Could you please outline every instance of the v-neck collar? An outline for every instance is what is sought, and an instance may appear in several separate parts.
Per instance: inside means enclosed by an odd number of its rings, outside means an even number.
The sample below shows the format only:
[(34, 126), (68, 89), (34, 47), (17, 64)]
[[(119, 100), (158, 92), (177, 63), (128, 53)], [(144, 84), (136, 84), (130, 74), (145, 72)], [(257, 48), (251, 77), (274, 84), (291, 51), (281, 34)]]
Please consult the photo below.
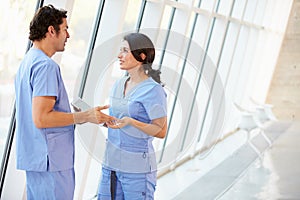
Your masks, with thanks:
[(122, 94), (123, 98), (125, 98), (129, 96), (130, 96), (131, 93), (136, 90), (139, 86), (145, 82), (149, 81), (150, 79), (150, 77), (149, 77), (146, 79), (142, 81), (127, 91), (126, 95), (125, 93), (125, 89), (127, 82), (130, 78), (129, 75), (126, 79), (125, 77), (124, 80), (122, 84)]

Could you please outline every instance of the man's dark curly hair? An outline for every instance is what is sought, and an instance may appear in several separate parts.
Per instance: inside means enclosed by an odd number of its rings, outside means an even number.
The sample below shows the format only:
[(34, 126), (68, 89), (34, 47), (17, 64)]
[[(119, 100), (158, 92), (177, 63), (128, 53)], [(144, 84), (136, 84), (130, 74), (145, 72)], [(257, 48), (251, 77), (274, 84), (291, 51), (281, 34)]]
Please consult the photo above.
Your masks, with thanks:
[(30, 23), (30, 27), (28, 28), (30, 29), (29, 38), (31, 41), (35, 41), (35, 40), (39, 41), (46, 37), (46, 33), (48, 32), (48, 28), (49, 26), (53, 26), (56, 32), (60, 32), (59, 24), (60, 26), (63, 22), (63, 18), (67, 18), (67, 11), (63, 10), (60, 10), (56, 9), (53, 5), (49, 5), (43, 7), (39, 9), (35, 15)]

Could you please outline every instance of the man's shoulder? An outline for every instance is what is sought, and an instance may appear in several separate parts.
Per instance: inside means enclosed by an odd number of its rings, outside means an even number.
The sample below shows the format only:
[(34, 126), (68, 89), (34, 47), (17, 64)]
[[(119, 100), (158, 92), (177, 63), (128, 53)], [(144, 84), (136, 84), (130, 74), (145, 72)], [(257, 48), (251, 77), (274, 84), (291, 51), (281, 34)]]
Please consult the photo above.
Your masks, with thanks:
[(37, 61), (48, 62), (53, 62), (53, 60), (47, 56), (44, 52), (38, 49), (32, 48), (26, 53), (26, 55), (25, 59), (29, 59), (33, 61)]
[(38, 69), (43, 68), (46, 66), (48, 69), (51, 68), (58, 70), (59, 67), (57, 63), (49, 57), (42, 52), (41, 50), (35, 49), (30, 49), (27, 53), (25, 58), (25, 62), (31, 62), (26, 64), (30, 64), (28, 65), (32, 66), (33, 70), (40, 70)]

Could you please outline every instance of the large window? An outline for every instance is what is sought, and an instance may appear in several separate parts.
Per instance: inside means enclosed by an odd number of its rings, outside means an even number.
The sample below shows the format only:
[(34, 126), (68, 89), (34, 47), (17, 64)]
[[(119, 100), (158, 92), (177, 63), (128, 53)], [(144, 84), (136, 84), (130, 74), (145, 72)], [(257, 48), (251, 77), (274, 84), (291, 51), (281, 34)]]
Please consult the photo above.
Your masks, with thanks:
[(14, 77), (17, 70), (20, 62), (24, 54), (25, 54), (28, 43), (28, 30), (30, 19), (35, 9), (36, 0), (22, 1), (18, 0), (14, 1), (5, 0), (1, 2), (0, 11), (0, 30), (1, 28), (0, 37), (0, 158), (2, 159), (3, 154), (8, 132), (11, 119), (12, 112), (14, 107)]

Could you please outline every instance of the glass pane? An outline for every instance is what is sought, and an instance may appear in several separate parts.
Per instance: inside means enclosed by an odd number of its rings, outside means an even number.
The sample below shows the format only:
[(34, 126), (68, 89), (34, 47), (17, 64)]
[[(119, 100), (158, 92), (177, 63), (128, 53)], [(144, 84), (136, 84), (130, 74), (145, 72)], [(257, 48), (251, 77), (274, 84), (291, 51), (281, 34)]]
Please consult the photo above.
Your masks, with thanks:
[(232, 6), (233, 0), (220, 0), (220, 1), (219, 5), (218, 10), (217, 12), (226, 16), (227, 16), (231, 13), (230, 12)]
[(140, 10), (142, 0), (130, 0), (128, 3), (125, 17), (123, 22), (124, 24), (123, 28), (123, 32), (129, 31), (133, 31), (136, 27), (136, 25), (138, 18)]
[(201, 0), (195, 0), (193, 4), (193, 6), (197, 8), (200, 7), (201, 3)]
[(262, 25), (266, 10), (267, 2), (266, 0), (261, 0), (257, 2), (259, 3), (258, 4), (257, 6), (255, 15), (253, 23), (257, 24), (258, 25)]
[(214, 9), (216, 0), (202, 0), (201, 3), (201, 4), (200, 8), (210, 11), (212, 11)]
[[(28, 32), (29, 23), (32, 18), (36, 5), (36, 0), (30, 0), (26, 1), (18, 0), (15, 1), (5, 0), (1, 1), (0, 12), (0, 90), (0, 158), (3, 159), (3, 152), (6, 142), (14, 104), (15, 93), (14, 92), (14, 78), (20, 63), (26, 51), (28, 43)], [(14, 148), (12, 148), (10, 154), (7, 171), (2, 194), (1, 199), (22, 199), (24, 190), (23, 180), (25, 180), (22, 176), (23, 174), (20, 170), (18, 175), (14, 174), (10, 177), (10, 172), (16, 173), (15, 156)]]
[(159, 28), (163, 29), (167, 29), (169, 24), (170, 19), (172, 10), (172, 7), (168, 6), (165, 6), (163, 13), (164, 13), (161, 20), (161, 27)]
[(242, 18), (245, 6), (247, 0), (238, 0), (240, 1), (235, 1), (234, 4), (232, 15), (232, 17), (239, 19), (241, 19)]
[(0, 11), (0, 80), (0, 150), (0, 157), (2, 160), (4, 146), (5, 146), (10, 120), (11, 114), (13, 107), (15, 94), (14, 93), (14, 77), (19, 65), (22, 58), (25, 54), (28, 42), (28, 26), (33, 14), (36, 4), (36, 0), (20, 1), (22, 0), (14, 1), (5, 0), (1, 2)]
[(75, 88), (80, 80), (78, 76), (80, 69), (84, 66), (91, 35), (98, 6), (99, 2), (96, 0), (90, 0), (88, 4), (83, 0), (75, 0), (73, 6), (72, 11), (68, 11), (69, 28), (70, 36), (66, 44), (66, 48), (64, 52), (55, 54), (54, 58), (60, 65), (61, 71), (67, 91), (71, 101), (72, 101), (72, 97), (77, 95), (77, 90)]
[(210, 31), (211, 22), (208, 16), (198, 14), (197, 22), (196, 25), (193, 36), (193, 41), (195, 41), (197, 43), (205, 50), (207, 41), (208, 34), (207, 36), (209, 29)]
[(208, 50), (208, 55), (216, 65), (219, 58), (219, 56), (223, 41), (225, 33), (226, 26), (226, 22), (227, 21), (223, 20), (216, 19), (214, 25), (212, 32), (212, 33)]
[(221, 75), (222, 81), (225, 85), (227, 81), (227, 74), (230, 73), (230, 68), (232, 60), (232, 58), (235, 48), (236, 42), (237, 44), (237, 39), (239, 27), (239, 25), (232, 23), (230, 23), (229, 26), (227, 34), (227, 36), (225, 39), (224, 46), (221, 57), (219, 67), (219, 74)]
[(244, 15), (244, 20), (252, 23), (253, 22), (254, 16), (256, 12), (256, 10), (257, 0), (251, 0), (253, 1), (248, 1), (246, 5), (245, 16)]

